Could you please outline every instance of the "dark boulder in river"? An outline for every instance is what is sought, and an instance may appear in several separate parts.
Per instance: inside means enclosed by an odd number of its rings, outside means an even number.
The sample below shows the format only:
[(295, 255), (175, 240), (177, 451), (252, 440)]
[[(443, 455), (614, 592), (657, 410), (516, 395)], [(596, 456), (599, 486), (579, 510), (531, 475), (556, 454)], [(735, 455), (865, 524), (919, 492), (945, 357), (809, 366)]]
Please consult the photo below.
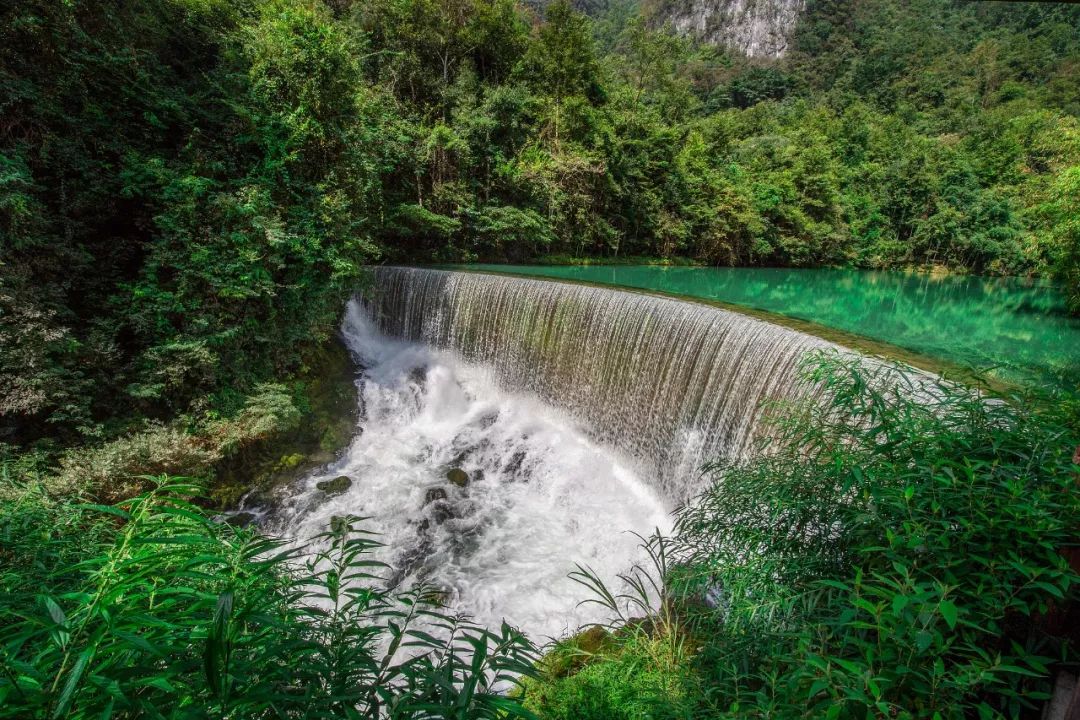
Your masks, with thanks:
[(316, 487), (329, 495), (336, 495), (344, 492), (350, 488), (352, 484), (352, 480), (347, 476), (339, 476), (331, 480), (320, 481), (316, 485)]
[(441, 488), (431, 488), (426, 491), (424, 501), (424, 506), (431, 504), (431, 503), (447, 499), (447, 491)]
[(447, 479), (453, 484), (462, 488), (466, 487), (469, 483), (469, 475), (464, 471), (459, 468), (453, 468), (446, 473)]

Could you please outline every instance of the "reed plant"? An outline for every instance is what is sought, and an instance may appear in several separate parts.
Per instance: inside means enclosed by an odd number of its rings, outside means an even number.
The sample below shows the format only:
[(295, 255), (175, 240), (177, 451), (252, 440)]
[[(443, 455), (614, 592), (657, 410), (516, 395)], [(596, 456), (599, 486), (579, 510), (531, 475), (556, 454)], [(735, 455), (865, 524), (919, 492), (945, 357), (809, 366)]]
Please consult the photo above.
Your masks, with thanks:
[(531, 671), (536, 649), (508, 624), (494, 632), (444, 612), (430, 590), (390, 592), (380, 577), (383, 566), (370, 558), (378, 542), (362, 529), (361, 518), (338, 518), (327, 532), (312, 540), (313, 555), (256, 532), (217, 522), (190, 500), (203, 490), (186, 480), (155, 478), (151, 491), (114, 506), (52, 502), (32, 486), (0, 509), (0, 536), (3, 540), (0, 607), (0, 718), (505, 718), (530, 716), (505, 690)]
[[(631, 700), (578, 714), (579, 718), (1006, 718), (1037, 717), (1059, 671), (1080, 666), (1080, 582), (1075, 563), (1080, 537), (1080, 469), (1072, 455), (1080, 439), (1062, 398), (999, 397), (888, 365), (875, 368), (828, 353), (811, 358), (803, 369), (807, 380), (823, 387), (819, 399), (803, 406), (776, 408), (770, 448), (749, 461), (710, 465), (708, 489), (678, 512), (673, 537), (645, 542), (653, 561), (623, 578), (623, 593), (611, 589), (585, 568), (577, 576), (631, 633), (620, 632), (573, 677), (544, 676), (530, 686), (543, 714), (568, 718), (586, 695), (602, 697), (617, 668), (635, 666), (640, 676), (659, 671), (667, 662), (639, 641), (642, 628), (664, 647), (680, 649), (678, 666), (665, 672), (688, 680), (648, 708)], [(690, 703), (679, 693), (688, 687), (697, 693)]]

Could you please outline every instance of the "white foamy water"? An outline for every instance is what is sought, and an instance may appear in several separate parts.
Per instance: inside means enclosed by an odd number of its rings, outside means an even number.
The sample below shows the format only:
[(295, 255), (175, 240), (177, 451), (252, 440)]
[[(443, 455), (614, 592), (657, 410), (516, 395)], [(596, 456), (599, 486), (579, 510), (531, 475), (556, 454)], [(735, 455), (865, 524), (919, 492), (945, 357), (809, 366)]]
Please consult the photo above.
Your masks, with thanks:
[[(383, 336), (356, 301), (350, 303), (343, 326), (344, 337), (363, 369), (358, 381), (361, 408), (358, 432), (342, 458), (322, 472), (307, 478), (270, 518), (271, 528), (291, 538), (308, 538), (325, 531), (334, 515), (370, 516), (365, 523), (385, 546), (376, 557), (392, 566), (392, 581), (407, 586), (422, 580), (445, 591), (451, 610), (467, 614), (480, 623), (495, 628), (504, 618), (537, 640), (563, 635), (586, 623), (607, 620), (602, 607), (581, 604), (588, 591), (567, 577), (577, 563), (591, 566), (615, 587), (616, 576), (644, 558), (632, 531), (645, 535), (670, 529), (669, 514), (649, 482), (637, 473), (635, 461), (593, 441), (571, 417), (531, 395), (505, 391), (484, 366), (464, 362), (455, 352)], [(350, 476), (353, 484), (344, 494), (328, 497), (315, 484), (342, 475)], [(466, 488), (454, 487), (445, 476), (450, 467), (463, 469), (471, 478)]]
[(719, 308), (632, 292), (542, 280), (417, 268), (378, 267), (374, 272), (374, 283), (366, 292), (381, 329), (391, 336), (450, 350), (492, 371), (500, 386), (526, 392), (565, 412), (597, 442), (634, 458), (649, 483), (671, 507), (691, 499), (702, 487), (700, 469), (707, 461), (748, 458), (757, 452), (768, 427), (768, 409), (776, 402), (799, 403), (818, 397), (822, 388), (804, 381), (799, 366), (811, 353), (839, 351), (839, 346), (801, 332)]

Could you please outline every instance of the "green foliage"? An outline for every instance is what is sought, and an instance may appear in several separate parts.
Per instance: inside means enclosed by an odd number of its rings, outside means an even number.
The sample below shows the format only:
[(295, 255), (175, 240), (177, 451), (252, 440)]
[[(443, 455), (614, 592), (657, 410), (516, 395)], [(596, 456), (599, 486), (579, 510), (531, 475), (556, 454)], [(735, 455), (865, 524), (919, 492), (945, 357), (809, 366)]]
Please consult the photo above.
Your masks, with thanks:
[(826, 390), (818, 402), (776, 410), (775, 446), (755, 459), (712, 468), (709, 488), (679, 512), (673, 538), (654, 537), (643, 544), (653, 563), (622, 576), (623, 593), (612, 590), (587, 568), (574, 575), (616, 619), (614, 632), (584, 651), (585, 634), (556, 645), (538, 666), (540, 677), (527, 683), (527, 703), (545, 717), (611, 717), (913, 718), (1024, 717), (1048, 698), (1054, 668), (1076, 668), (1080, 654), (1068, 614), (1080, 597), (1080, 577), (1067, 560), (1076, 547), (1080, 500), (1075, 490), (1079, 468), (1071, 458), (1080, 437), (1071, 411), (1016, 397), (1007, 403), (972, 390), (889, 366), (870, 371), (862, 362), (828, 355), (807, 362), (806, 377)]
[(1060, 419), (1017, 397), (1005, 404), (971, 390), (889, 369), (869, 373), (853, 361), (830, 359), (810, 368), (808, 378), (826, 388), (826, 402), (785, 415), (775, 452), (760, 459), (716, 470), (713, 485), (678, 517), (675, 554), (684, 565), (681, 587), (704, 588), (717, 597), (718, 610), (700, 615), (710, 639), (700, 661), (711, 672), (709, 702), (718, 711), (767, 717), (859, 717), (878, 713), (895, 717), (1016, 717), (1048, 697), (1049, 667), (1060, 662), (1075, 666), (1080, 654), (1053, 618), (1080, 594), (1080, 580), (1063, 552), (1075, 546), (1080, 504), (1075, 488), (1077, 467), (1070, 461), (1078, 440)]
[(1063, 173), (1052, 188), (1051, 200), (1046, 209), (1052, 227), (1054, 243), (1050, 251), (1055, 274), (1065, 291), (1067, 300), (1072, 310), (1080, 312), (1080, 166), (1074, 166)]
[(559, 143), (559, 113), (561, 106), (568, 98), (578, 95), (596, 101), (602, 98), (598, 64), (588, 19), (574, 10), (568, 0), (557, 0), (547, 7), (545, 24), (541, 25), (523, 61), (522, 73), (534, 87), (550, 97), (555, 105), (553, 121), (554, 142)]
[(423, 589), (395, 596), (384, 590), (368, 554), (376, 545), (353, 518), (342, 519), (328, 532), (311, 540), (317, 552), (304, 566), (297, 565), (297, 549), (211, 520), (186, 499), (200, 488), (170, 479), (148, 493), (116, 506), (50, 506), (36, 491), (0, 506), (0, 531), (7, 559), (0, 574), (3, 672), (0, 676), (0, 717), (236, 717), (492, 718), (529, 717), (517, 702), (496, 691), (529, 670), (534, 649), (509, 626), (493, 633), (443, 613)]
[[(542, 666), (540, 679), (525, 684), (525, 706), (542, 717), (554, 720), (672, 720), (691, 717), (700, 691), (689, 653), (671, 657), (666, 639), (654, 639), (644, 632), (627, 632), (621, 639), (598, 653), (590, 655), (581, 666), (569, 675), (561, 676)], [(549, 651), (549, 656), (559, 657), (575, 651), (572, 641)]]
[(229, 417), (212, 417), (169, 424), (149, 423), (147, 427), (96, 446), (82, 446), (65, 450), (56, 459), (56, 468), (41, 481), (48, 491), (59, 496), (87, 495), (103, 501), (114, 502), (135, 495), (144, 487), (147, 475), (182, 474), (193, 477), (209, 477), (220, 462), (236, 452), (273, 438), (280, 438), (299, 425), (302, 415), (294, 397), (282, 385), (262, 384), (245, 400), (242, 407)]
[(362, 3), (267, 0), (157, 0), (120, 7), (100, 0), (18, 0), (0, 10), (0, 107), (5, 118), (0, 138), (0, 423), (18, 446), (55, 436), (65, 443), (114, 438), (130, 430), (134, 415), (168, 419), (209, 410), (225, 391), (245, 392), (298, 370), (306, 349), (332, 334), (342, 302), (371, 261), (531, 260), (545, 255), (681, 257), (724, 264), (905, 266), (942, 265), (957, 271), (1055, 274), (1075, 296), (1074, 169), (1080, 162), (1079, 10), (1068, 7), (836, 0), (811, 3), (787, 59), (755, 64), (651, 26), (628, 5), (604, 3), (594, 21), (563, 0), (544, 4), (542, 22), (509, 0), (378, 0)]
[[(17, 487), (9, 477), (43, 477), (52, 492), (118, 500), (146, 488), (146, 473), (204, 473), (210, 464), (301, 423), (297, 393), (274, 383), (301, 370), (311, 348), (332, 334), (343, 301), (371, 261), (645, 257), (731, 264), (921, 266), (990, 273), (1053, 273), (1080, 308), (1080, 9), (1068, 5), (814, 0), (785, 60), (755, 64), (649, 26), (624, 3), (544, 3), (541, 20), (509, 0), (313, 0), (151, 0), (140, 2), (17, 0), (0, 8), (0, 385), (3, 668), (0, 716), (506, 716), (521, 708), (493, 692), (500, 674), (525, 670), (529, 647), (509, 628), (495, 635), (438, 615), (420, 596), (390, 597), (366, 575), (368, 541), (342, 524), (323, 538), (319, 563), (299, 572), (273, 542), (211, 523), (182, 497), (195, 490), (171, 483), (113, 509), (73, 506)], [(528, 702), (554, 717), (683, 717), (692, 711), (763, 716), (1013, 716), (1040, 697), (1049, 662), (1076, 663), (1076, 649), (1045, 632), (1054, 607), (1076, 598), (1076, 579), (1059, 555), (1076, 537), (1071, 432), (1019, 399), (1004, 405), (946, 385), (907, 395), (835, 364), (812, 378), (831, 387), (833, 404), (790, 417), (774, 455), (716, 471), (716, 483), (681, 515), (673, 563), (627, 577), (637, 612), (655, 617), (591, 653), (591, 660), (533, 686)], [(720, 610), (690, 612), (673, 579), (723, 592)], [(452, 640), (433, 640), (416, 618), (441, 624)], [(603, 598), (622, 613), (628, 597)], [(413, 654), (384, 653), (419, 642)]]
[(220, 449), (204, 442), (185, 428), (173, 426), (152, 426), (144, 431), (121, 437), (96, 447), (78, 447), (62, 453), (58, 459), (56, 473), (43, 481), (48, 491), (61, 496), (87, 494), (97, 499), (118, 500), (137, 494), (145, 481), (144, 474), (166, 470), (205, 476), (212, 464), (223, 457)]
[(691, 717), (700, 701), (703, 689), (700, 674), (693, 664), (697, 648), (674, 604), (663, 579), (671, 575), (669, 542), (659, 535), (641, 542), (650, 559), (649, 567), (635, 566), (618, 577), (625, 592), (613, 592), (590, 568), (580, 567), (570, 576), (593, 595), (583, 602), (601, 604), (614, 620), (612, 633), (597, 625), (551, 647), (537, 667), (539, 676), (524, 683), (526, 706), (546, 718), (616, 718), (635, 719)]
[(208, 395), (228, 385), (246, 389), (297, 366), (303, 346), (329, 336), (342, 300), (364, 263), (377, 255), (369, 219), (378, 209), (382, 158), (372, 151), (379, 99), (362, 88), (359, 59), (365, 46), (349, 27), (335, 23), (326, 8), (222, 1), (192, 4), (162, 0), (125, 7), (90, 1), (60, 4), (29, 1), (6, 5), (1, 19), (6, 32), (0, 64), (6, 123), (0, 151), (5, 239), (0, 252), (0, 297), (4, 350), (0, 365), (4, 415), (24, 439), (66, 431), (91, 437), (115, 431), (101, 425), (120, 405), (152, 415), (170, 415), (204, 407)]

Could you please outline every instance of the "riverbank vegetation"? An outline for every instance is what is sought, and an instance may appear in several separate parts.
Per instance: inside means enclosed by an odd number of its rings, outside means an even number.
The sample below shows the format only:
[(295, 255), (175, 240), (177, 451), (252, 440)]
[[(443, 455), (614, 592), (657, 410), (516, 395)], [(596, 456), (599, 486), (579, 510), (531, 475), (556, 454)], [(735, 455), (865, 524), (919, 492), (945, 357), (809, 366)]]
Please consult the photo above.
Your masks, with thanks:
[(528, 701), (547, 718), (808, 717), (984, 718), (1037, 716), (1059, 669), (1075, 670), (1080, 659), (1077, 606), (1080, 590), (1077, 538), (1079, 511), (1076, 417), (1014, 397), (1010, 403), (990, 402), (971, 389), (949, 385), (915, 386), (891, 369), (876, 376), (851, 363), (830, 359), (808, 367), (809, 376), (831, 390), (819, 406), (778, 411), (774, 453), (748, 462), (712, 467), (710, 487), (679, 513), (673, 538), (650, 540), (654, 565), (631, 572), (632, 590), (618, 597), (586, 570), (579, 576), (594, 596), (623, 618), (610, 634), (593, 632), (562, 643), (527, 688)]
[[(841, 413), (865, 418), (875, 434), (822, 418), (794, 418), (781, 435), (814, 450), (716, 470), (716, 484), (682, 515), (666, 585), (682, 594), (663, 621), (636, 622), (579, 652), (553, 652), (520, 699), (495, 694), (499, 675), (526, 670), (534, 649), (507, 627), (496, 633), (465, 625), (450, 645), (407, 627), (402, 614), (439, 611), (416, 596), (397, 597), (366, 576), (345, 590), (344, 577), (365, 572), (366, 540), (344, 521), (322, 538), (321, 564), (297, 569), (267, 540), (209, 519), (252, 480), (305, 461), (280, 446), (299, 441), (308, 460), (341, 446), (340, 432), (322, 432), (320, 386), (342, 306), (371, 262), (651, 257), (663, 262), (769, 265), (943, 266), (958, 272), (1053, 274), (1080, 308), (1080, 7), (1049, 4), (813, 0), (786, 59), (760, 63), (678, 37), (630, 5), (594, 3), (595, 19), (558, 0), (538, 13), (509, 0), (312, 0), (148, 0), (141, 2), (18, 0), (0, 8), (0, 699), (0, 717), (506, 716), (528, 707), (546, 717), (683, 717), (697, 712), (797, 716), (808, 702), (821, 712), (1012, 715), (1041, 697), (1050, 670), (1075, 660), (1075, 639), (1055, 639), (1051, 625), (1076, 599), (1076, 577), (1059, 555), (1076, 538), (1071, 429), (1021, 401), (989, 406), (960, 395), (940, 399), (940, 415), (832, 375)], [(385, 651), (406, 640), (431, 651), (408, 661)], [(720, 610), (691, 609), (689, 600), (719, 587)], [(193, 486), (163, 477), (196, 475)]]
[(0, 718), (79, 718), (434, 717), (505, 718), (515, 716), (519, 704), (503, 696), (502, 687), (531, 672), (535, 648), (509, 625), (492, 632), (441, 612), (436, 597), (423, 589), (397, 594), (386, 591), (379, 578), (379, 564), (367, 558), (375, 543), (356, 518), (342, 517), (324, 535), (310, 539), (316, 553), (300, 565), (299, 550), (214, 520), (189, 501), (204, 489), (176, 480), (157, 480), (148, 492), (112, 507), (58, 503), (33, 485), (0, 504), (0, 537), (3, 541), (0, 665)]
[[(534, 646), (508, 626), (488, 631), (440, 611), (437, 593), (385, 591), (381, 566), (366, 559), (375, 539), (363, 533), (362, 519), (337, 517), (325, 534), (310, 540), (315, 559), (298, 564), (299, 550), (216, 520), (196, 503), (204, 488), (183, 481), (147, 479), (147, 492), (109, 507), (51, 495), (38, 483), (14, 483), (0, 500), (2, 659), (0, 717), (326, 717), (533, 717), (557, 719), (885, 717), (1031, 717), (1048, 697), (1056, 673), (1080, 665), (1077, 460), (1071, 455), (1080, 439), (1074, 409), (1019, 398), (989, 403), (974, 390), (947, 384), (913, 385), (891, 368), (874, 375), (850, 361), (826, 358), (806, 366), (807, 376), (831, 390), (818, 405), (777, 408), (771, 455), (711, 468), (708, 488), (680, 512), (673, 537), (649, 539), (650, 566), (631, 570), (625, 590), (607, 588), (585, 567), (577, 573), (584, 599), (605, 604), (616, 621), (558, 642), (539, 660)], [(500, 694), (522, 680), (523, 689)]]

